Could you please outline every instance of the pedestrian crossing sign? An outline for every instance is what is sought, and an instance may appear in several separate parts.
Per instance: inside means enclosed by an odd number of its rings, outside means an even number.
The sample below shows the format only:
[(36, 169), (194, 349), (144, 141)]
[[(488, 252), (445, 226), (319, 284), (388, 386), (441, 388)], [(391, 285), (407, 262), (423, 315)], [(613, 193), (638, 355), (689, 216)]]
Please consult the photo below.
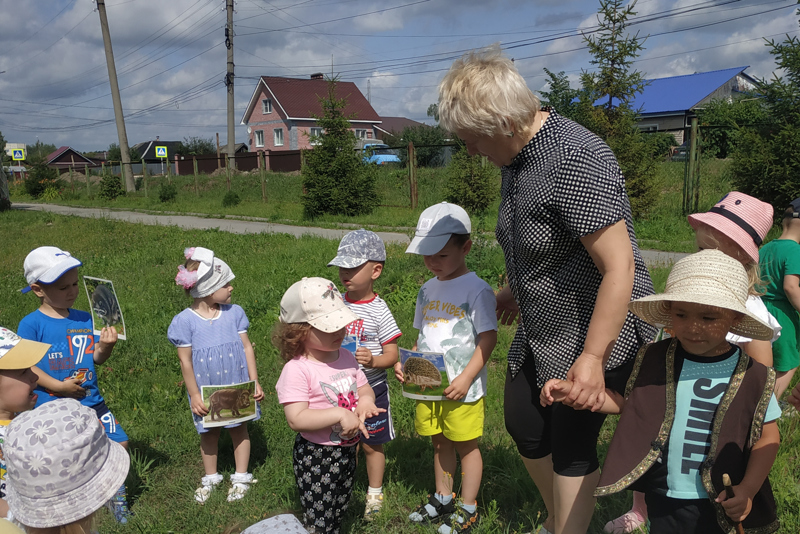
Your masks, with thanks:
[(21, 161), (25, 159), (24, 153), (24, 149), (13, 149), (12, 154), (12, 160), (17, 161)]
[(156, 151), (156, 157), (161, 158), (167, 158), (167, 147), (165, 146), (157, 146), (155, 147)]

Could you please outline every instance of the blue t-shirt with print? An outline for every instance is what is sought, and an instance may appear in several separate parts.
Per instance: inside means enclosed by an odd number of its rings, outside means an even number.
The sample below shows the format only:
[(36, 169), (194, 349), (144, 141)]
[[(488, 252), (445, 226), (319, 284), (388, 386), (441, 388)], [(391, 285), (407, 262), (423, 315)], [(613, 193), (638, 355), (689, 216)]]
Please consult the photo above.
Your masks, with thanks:
[[(676, 404), (675, 417), (668, 443), (667, 466), (667, 497), (679, 499), (700, 499), (709, 497), (701, 481), (700, 469), (710, 450), (712, 423), (716, 411), (738, 362), (740, 349), (734, 346), (727, 353), (714, 357), (705, 357), (692, 355), (680, 348), (677, 354), (684, 359), (676, 391)], [(773, 393), (770, 400), (764, 422), (770, 422), (780, 418), (781, 411)]]
[[(83, 378), (82, 386), (88, 394), (79, 401), (86, 406), (91, 407), (101, 404), (104, 400), (99, 391), (93, 353), (100, 337), (94, 335), (91, 315), (87, 312), (70, 309), (68, 318), (52, 318), (37, 310), (22, 319), (16, 332), (22, 338), (50, 344), (51, 348), (37, 365), (40, 370), (59, 381), (63, 381), (70, 378)], [(38, 395), (36, 407), (60, 397), (38, 386), (35, 391)]]

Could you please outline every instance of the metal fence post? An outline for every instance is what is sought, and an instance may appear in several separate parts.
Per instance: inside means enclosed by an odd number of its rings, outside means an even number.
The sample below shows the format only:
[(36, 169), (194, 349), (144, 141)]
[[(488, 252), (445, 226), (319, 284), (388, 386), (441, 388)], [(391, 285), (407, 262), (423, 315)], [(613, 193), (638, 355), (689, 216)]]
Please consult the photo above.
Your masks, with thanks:
[(198, 196), (199, 197), (198, 178), (198, 165), (197, 161), (196, 156), (193, 156), (194, 181), (195, 186), (195, 190), (196, 196)]
[(267, 203), (266, 182), (266, 160), (264, 152), (260, 151), (258, 154), (259, 158), (260, 174), (261, 179), (262, 197), (262, 202)]
[(143, 176), (142, 176), (144, 188), (144, 193), (146, 198), (148, 195), (148, 169), (146, 165), (146, 163), (144, 159), (141, 160), (142, 164), (142, 170)]

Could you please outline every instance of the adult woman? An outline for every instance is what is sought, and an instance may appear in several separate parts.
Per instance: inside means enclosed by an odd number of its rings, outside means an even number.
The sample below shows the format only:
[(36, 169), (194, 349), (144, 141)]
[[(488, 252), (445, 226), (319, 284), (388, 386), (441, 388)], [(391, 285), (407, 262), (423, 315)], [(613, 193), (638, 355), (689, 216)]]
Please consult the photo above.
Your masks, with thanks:
[[(600, 474), (595, 445), (604, 416), (594, 412), (603, 402), (605, 385), (623, 391), (637, 348), (654, 336), (654, 329), (626, 311), (629, 300), (653, 293), (652, 284), (638, 249), (622, 174), (612, 152), (600, 139), (577, 124), (540, 105), (513, 64), (495, 46), (480, 52), (471, 52), (455, 62), (439, 86), (440, 123), (463, 140), (471, 154), (482, 154), (502, 169), (501, 202), (496, 233), (505, 255), (509, 285), (497, 295), (498, 319), (509, 325), (520, 313), (521, 321), (509, 351), (505, 396), (505, 423), (549, 511), (542, 532), (561, 534), (585, 534), (594, 509), (593, 491)], [(570, 394), (568, 406), (543, 408), (538, 402), (539, 390), (547, 379), (569, 377), (579, 385)]]

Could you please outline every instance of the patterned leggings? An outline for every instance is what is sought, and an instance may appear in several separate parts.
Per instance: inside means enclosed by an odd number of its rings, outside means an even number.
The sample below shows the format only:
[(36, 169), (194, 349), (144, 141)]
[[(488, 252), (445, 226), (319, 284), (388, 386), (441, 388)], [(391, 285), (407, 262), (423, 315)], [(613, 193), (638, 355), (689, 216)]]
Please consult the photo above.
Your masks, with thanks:
[(356, 446), (319, 445), (311, 442), (297, 434), (293, 451), (293, 467), (303, 509), (303, 521), (310, 534), (338, 534), (343, 519), (348, 506), (353, 487), (356, 464)]

